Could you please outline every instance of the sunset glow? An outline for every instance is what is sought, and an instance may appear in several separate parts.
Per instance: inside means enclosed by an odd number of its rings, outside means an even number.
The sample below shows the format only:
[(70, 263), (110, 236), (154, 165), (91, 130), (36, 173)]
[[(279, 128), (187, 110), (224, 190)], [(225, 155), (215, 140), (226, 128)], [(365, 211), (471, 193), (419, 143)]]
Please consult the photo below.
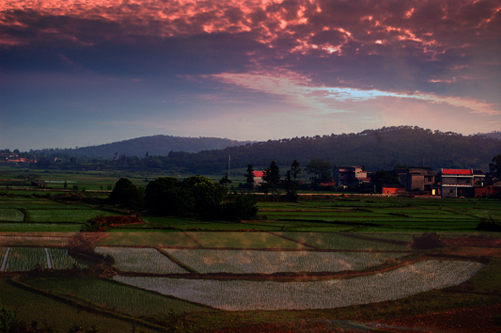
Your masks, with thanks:
[[(4, 1), (0, 3), (0, 148), (49, 148), (94, 145), (148, 135), (213, 136), (244, 140), (264, 140), (306, 135), (317, 135), (377, 128), (396, 123), (470, 134), (501, 129), (501, 98), (499, 92), (501, 75), (501, 5), (495, 1), (421, 1), (387, 2), (299, 0), (245, 0), (198, 1), (120, 0), (44, 0), (40, 1)], [(274, 122), (283, 119), (280, 129)], [(414, 112), (434, 117), (421, 117)]]

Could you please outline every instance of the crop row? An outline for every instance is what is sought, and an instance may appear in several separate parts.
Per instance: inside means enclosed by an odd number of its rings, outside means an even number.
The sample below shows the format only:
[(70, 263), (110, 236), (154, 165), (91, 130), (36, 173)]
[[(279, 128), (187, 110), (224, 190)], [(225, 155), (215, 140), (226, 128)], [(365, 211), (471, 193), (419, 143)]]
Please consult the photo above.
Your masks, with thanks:
[(438, 260), (426, 260), (398, 268), (384, 273), (347, 279), (333, 279), (326, 281), (295, 282), (252, 281), (233, 280), (229, 281), (189, 279), (178, 279), (158, 277), (133, 277), (116, 275), (114, 279), (120, 282), (163, 294), (225, 310), (239, 311), (244, 310), (312, 309), (332, 308), (343, 307), (352, 305), (373, 303), (402, 298), (435, 289), (440, 289), (460, 284), (473, 276), (483, 265), (477, 262)]
[(47, 236), (30, 236), (22, 235), (8, 234), (6, 235), (0, 235), (0, 244), (4, 246), (17, 246), (21, 245), (40, 246), (64, 246), (68, 245), (69, 237)]
[(28, 271), (35, 268), (39, 265), (43, 268), (49, 268), (60, 269), (69, 268), (78, 263), (68, 254), (68, 250), (64, 249), (48, 248), (22, 247), (13, 247), (9, 248), (0, 248), (0, 271)]
[(24, 213), (21, 211), (17, 209), (0, 209), (0, 221), (18, 222), (22, 222), (24, 219)]

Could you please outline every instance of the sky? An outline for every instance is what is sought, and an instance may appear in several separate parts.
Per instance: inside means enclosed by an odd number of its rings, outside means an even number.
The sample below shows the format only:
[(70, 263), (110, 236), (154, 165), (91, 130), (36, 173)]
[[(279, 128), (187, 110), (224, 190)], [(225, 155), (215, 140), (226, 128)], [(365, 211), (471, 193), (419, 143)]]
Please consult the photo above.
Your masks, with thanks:
[(108, 143), (149, 135), (199, 136), (262, 141), (285, 138), (358, 132), (388, 126), (407, 125), (467, 135), (501, 130), (501, 2), (497, 0), (391, 0), (383, 1), (335, 0), (46, 0), (2, 0), (0, 4), (0, 149), (74, 148)]

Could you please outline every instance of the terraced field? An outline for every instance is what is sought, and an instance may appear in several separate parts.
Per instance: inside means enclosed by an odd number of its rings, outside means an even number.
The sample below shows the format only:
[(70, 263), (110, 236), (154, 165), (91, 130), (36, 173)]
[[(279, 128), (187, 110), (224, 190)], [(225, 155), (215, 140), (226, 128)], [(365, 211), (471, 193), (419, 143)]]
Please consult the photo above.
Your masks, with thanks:
[(59, 248), (24, 247), (10, 247), (6, 248), (0, 248), (0, 272), (20, 272), (32, 270), (39, 266), (46, 269), (63, 269), (72, 267), (74, 265), (80, 265), (72, 257), (68, 255), (68, 250)]
[[(501, 221), (501, 206), (490, 200), (454, 200), (354, 197), (333, 197), (328, 200), (305, 201), (297, 203), (259, 202), (260, 214), (267, 219), (240, 222), (202, 221), (166, 217), (142, 216), (146, 224), (111, 230), (97, 242), (96, 252), (115, 257), (114, 267), (106, 273), (110, 278), (83, 276), (67, 278), (40, 277), (28, 278), (25, 272), (38, 266), (54, 270), (67, 268), (82, 262), (68, 255), (69, 240), (87, 220), (96, 215), (116, 214), (102, 208), (57, 202), (46, 199), (5, 197), (0, 202), (0, 271), (2, 288), (0, 298), (20, 306), (7, 291), (15, 285), (6, 282), (14, 275), (21, 276), (25, 287), (17, 292), (24, 295), (32, 288), (33, 298), (61, 299), (73, 313), (89, 307), (95, 313), (113, 313), (113, 317), (125, 315), (145, 331), (151, 328), (144, 323), (179, 323), (190, 318), (199, 332), (210, 332), (213, 327), (231, 327), (234, 331), (263, 322), (302, 322), (317, 318), (356, 319), (367, 323), (381, 317), (422, 314), (437, 310), (451, 311), (456, 309), (500, 304), (498, 291), (501, 278), (498, 243), (493, 241), (501, 234), (476, 230), (478, 223), (485, 220)], [(448, 239), (449, 247), (428, 251), (415, 251), (407, 245), (414, 237), (432, 231)], [(475, 241), (468, 242), (470, 236), (475, 236)]]

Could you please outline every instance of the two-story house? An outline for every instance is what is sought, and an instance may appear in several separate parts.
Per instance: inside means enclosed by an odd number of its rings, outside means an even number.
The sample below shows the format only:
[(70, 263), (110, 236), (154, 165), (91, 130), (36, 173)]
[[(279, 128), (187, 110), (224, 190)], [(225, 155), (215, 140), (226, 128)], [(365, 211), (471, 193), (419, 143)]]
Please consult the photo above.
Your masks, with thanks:
[(474, 195), (475, 176), (472, 169), (441, 169), (441, 195), (443, 198), (460, 197), (473, 197)]
[(334, 181), (337, 182), (337, 186), (348, 186), (355, 187), (360, 185), (364, 183), (369, 183), (370, 179), (367, 174), (367, 171), (363, 170), (360, 166), (339, 165), (334, 167), (333, 172), (334, 170)]

